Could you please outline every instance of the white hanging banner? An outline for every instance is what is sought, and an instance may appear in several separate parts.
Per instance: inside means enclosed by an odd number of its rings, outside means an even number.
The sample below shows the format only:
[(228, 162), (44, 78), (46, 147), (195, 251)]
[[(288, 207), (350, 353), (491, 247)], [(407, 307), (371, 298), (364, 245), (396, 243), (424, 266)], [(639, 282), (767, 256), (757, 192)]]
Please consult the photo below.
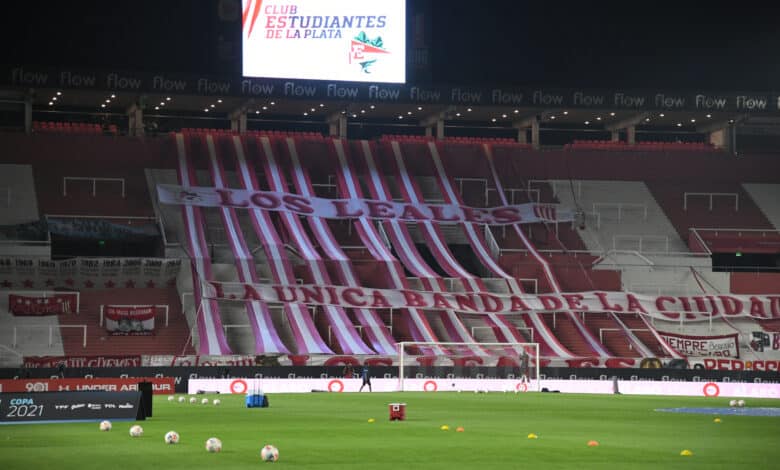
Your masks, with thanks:
[(293, 213), (302, 216), (313, 216), (331, 219), (347, 219), (362, 218), (411, 222), (429, 221), (441, 223), (459, 223), (466, 222), (488, 225), (505, 225), (521, 223), (552, 222), (566, 222), (574, 219), (573, 211), (560, 205), (531, 203), (483, 208), (446, 204), (405, 203), (392, 201), (382, 201), (366, 199), (333, 199), (303, 196), (289, 193), (240, 189), (205, 187), (186, 187), (162, 184), (157, 186), (158, 199), (163, 204), (186, 205), (205, 207), (225, 207), (268, 210)]
[(708, 336), (696, 336), (684, 335), (659, 331), (662, 338), (675, 350), (686, 356), (702, 357), (709, 356), (739, 358), (738, 334), (736, 333), (726, 335)]
[(641, 314), (667, 321), (706, 321), (723, 317), (751, 317), (759, 319), (780, 318), (780, 295), (750, 295), (652, 296), (625, 292), (591, 291), (586, 292), (512, 295), (485, 293), (428, 292), (403, 289), (397, 290), (342, 286), (254, 284), (230, 282), (201, 281), (203, 297), (215, 299), (245, 301), (258, 300), (273, 303), (299, 303), (311, 305), (336, 305), (348, 308), (409, 308), (437, 310), (451, 310), (470, 313), (521, 314), (532, 312), (585, 311)]

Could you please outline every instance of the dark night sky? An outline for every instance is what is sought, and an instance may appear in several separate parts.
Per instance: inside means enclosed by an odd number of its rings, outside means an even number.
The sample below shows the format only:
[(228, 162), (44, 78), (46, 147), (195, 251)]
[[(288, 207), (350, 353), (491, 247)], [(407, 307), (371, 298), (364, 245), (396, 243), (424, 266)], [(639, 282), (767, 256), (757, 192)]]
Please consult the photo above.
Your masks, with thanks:
[[(578, 87), (654, 87), (711, 90), (778, 90), (780, 82), (780, 4), (774, 1), (721, 3), (680, 0), (676, 2), (581, 2), (476, 0), (432, 0), (434, 7), (432, 54), (433, 82)], [(216, 0), (142, 0), (119, 2), (76, 0), (63, 2), (15, 2), (15, 14), (4, 14), (0, 22), (2, 43), (7, 46), (0, 61), (15, 64), (63, 65), (134, 70), (163, 70), (188, 73), (239, 74), (239, 63), (218, 56), (219, 36), (226, 40), (240, 35), (216, 19)]]

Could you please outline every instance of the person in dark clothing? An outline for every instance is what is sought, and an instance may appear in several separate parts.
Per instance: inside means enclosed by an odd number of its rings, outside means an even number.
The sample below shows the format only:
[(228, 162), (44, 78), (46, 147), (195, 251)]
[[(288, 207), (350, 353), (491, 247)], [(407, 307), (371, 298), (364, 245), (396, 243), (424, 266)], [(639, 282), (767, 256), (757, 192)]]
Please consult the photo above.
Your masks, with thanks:
[(360, 393), (362, 391), (364, 386), (368, 385), (370, 393), (372, 390), (370, 378), (370, 372), (368, 364), (364, 364), (362, 369), (361, 372), (362, 384), (359, 390)]
[(64, 361), (62, 362), (60, 362), (58, 366), (58, 375), (61, 377), (59, 378), (64, 378), (65, 374), (65, 371), (66, 365)]
[(344, 366), (342, 374), (344, 378), (353, 378), (354, 374), (354, 372), (352, 364), (348, 363)]

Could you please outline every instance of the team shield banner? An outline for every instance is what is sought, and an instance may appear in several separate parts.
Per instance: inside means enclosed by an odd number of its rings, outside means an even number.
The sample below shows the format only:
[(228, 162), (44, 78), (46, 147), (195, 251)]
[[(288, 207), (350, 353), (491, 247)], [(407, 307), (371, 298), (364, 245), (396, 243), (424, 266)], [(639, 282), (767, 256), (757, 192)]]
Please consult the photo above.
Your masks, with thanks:
[(111, 335), (118, 336), (146, 336), (154, 334), (155, 318), (155, 307), (150, 305), (148, 306), (137, 306), (129, 307), (107, 305), (104, 310), (105, 322), (106, 328)]
[(406, 222), (416, 222), (429, 221), (440, 223), (461, 223), (466, 222), (489, 225), (504, 225), (522, 223), (551, 222), (566, 222), (574, 219), (574, 212), (560, 205), (533, 203), (482, 208), (448, 204), (407, 203), (364, 199), (334, 199), (311, 197), (288, 193), (239, 189), (206, 187), (185, 187), (173, 185), (157, 185), (159, 201), (166, 204), (199, 206), (204, 207), (224, 207), (267, 210), (292, 213), (301, 216), (313, 216), (331, 219), (344, 219), (365, 218), (379, 220), (396, 220)]

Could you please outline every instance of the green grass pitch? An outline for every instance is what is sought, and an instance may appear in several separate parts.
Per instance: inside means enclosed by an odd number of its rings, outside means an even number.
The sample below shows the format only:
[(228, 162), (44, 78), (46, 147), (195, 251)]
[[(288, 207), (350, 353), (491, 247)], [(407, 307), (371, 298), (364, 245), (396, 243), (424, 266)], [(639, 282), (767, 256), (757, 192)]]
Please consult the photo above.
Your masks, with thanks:
[[(619, 396), (535, 393), (367, 393), (357, 394), (318, 393), (269, 395), (269, 409), (245, 409), (243, 396), (219, 395), (221, 406), (207, 405), (197, 404), (169, 402), (165, 396), (155, 396), (154, 417), (142, 422), (144, 436), (131, 439), (128, 431), (133, 422), (115, 421), (111, 432), (100, 432), (96, 423), (13, 425), (0, 426), (0, 470), (48, 468), (65, 469), (239, 469), (270, 465), (291, 469), (528, 469), (766, 469), (780, 466), (780, 417), (721, 416), (722, 422), (714, 423), (715, 416), (654, 412), (655, 408), (688, 406), (709, 407), (729, 405), (726, 398)], [(389, 422), (388, 404), (392, 402), (407, 402), (407, 421)], [(274, 464), (261, 462), (258, 452), (265, 443), (279, 447), (280, 460)], [(207, 454), (203, 443), (213, 435), (223, 441), (222, 453)], [(177, 445), (166, 445), (162, 438), (168, 430), (178, 431), (182, 441)], [(747, 399), (747, 406), (780, 406), (777, 400)], [(684, 448), (693, 451), (693, 456), (679, 456)], [(599, 441), (599, 447), (587, 447), (589, 440)], [(527, 439), (533, 432), (539, 439)], [(439, 429), (446, 424), (450, 431)]]

